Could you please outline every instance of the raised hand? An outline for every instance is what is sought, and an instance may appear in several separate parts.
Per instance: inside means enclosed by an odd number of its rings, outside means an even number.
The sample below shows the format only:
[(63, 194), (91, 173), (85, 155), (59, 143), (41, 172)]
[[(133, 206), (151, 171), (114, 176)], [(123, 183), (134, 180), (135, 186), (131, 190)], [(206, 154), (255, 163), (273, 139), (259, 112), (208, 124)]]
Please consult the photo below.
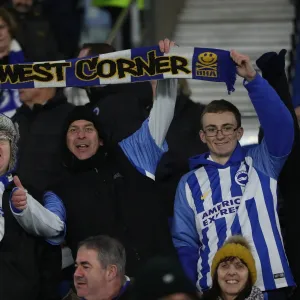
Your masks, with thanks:
[(256, 72), (251, 63), (249, 56), (241, 54), (234, 50), (233, 49), (230, 53), (231, 57), (236, 64), (237, 66), (237, 74), (248, 81), (250, 81), (254, 79), (256, 75)]
[(159, 41), (159, 45), (160, 51), (164, 53), (168, 53), (170, 50), (170, 48), (175, 46), (175, 42), (170, 40), (166, 38), (167, 39), (161, 40)]
[(27, 194), (25, 188), (23, 187), (21, 182), (18, 176), (14, 176), (14, 182), (17, 188), (18, 189), (15, 189), (12, 195), (11, 200), (12, 203), (15, 208), (22, 211), (26, 209), (27, 205)]

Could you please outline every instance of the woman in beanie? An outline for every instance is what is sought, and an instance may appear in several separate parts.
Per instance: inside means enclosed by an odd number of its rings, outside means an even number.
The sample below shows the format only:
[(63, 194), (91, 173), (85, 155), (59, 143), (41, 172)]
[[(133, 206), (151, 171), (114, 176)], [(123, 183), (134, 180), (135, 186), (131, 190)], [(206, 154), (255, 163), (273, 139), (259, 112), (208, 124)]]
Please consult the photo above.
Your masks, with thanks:
[(211, 274), (213, 282), (212, 287), (209, 291), (205, 292), (201, 299), (206, 300), (263, 300), (264, 298), (263, 294), (258, 288), (254, 286), (257, 276), (256, 268), (254, 259), (252, 255), (250, 247), (247, 241), (241, 236), (231, 236), (217, 252), (212, 262), (211, 270)]

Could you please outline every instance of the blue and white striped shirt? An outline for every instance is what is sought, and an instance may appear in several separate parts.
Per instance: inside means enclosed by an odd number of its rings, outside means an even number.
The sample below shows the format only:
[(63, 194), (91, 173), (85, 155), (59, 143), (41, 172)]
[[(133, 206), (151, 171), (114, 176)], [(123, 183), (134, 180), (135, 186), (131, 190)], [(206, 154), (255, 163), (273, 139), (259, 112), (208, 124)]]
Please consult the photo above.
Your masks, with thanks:
[[(238, 144), (230, 159), (224, 166), (209, 160), (209, 153), (195, 157), (191, 161), (191, 166), (193, 170), (182, 178), (178, 187), (175, 202), (173, 227), (172, 232), (174, 244), (184, 267), (190, 278), (196, 282), (199, 290), (205, 290), (211, 287), (212, 281), (210, 274), (210, 268), (214, 255), (228, 237), (237, 234), (242, 234), (249, 242), (252, 248), (258, 275), (256, 284), (262, 291), (271, 290), (294, 285), (292, 276), (285, 253), (282, 240), (277, 212), (277, 179), (281, 169), (291, 149), (293, 141), (293, 128), (291, 116), (273, 89), (258, 75), (256, 79), (246, 85), (248, 92), (265, 131), (265, 138), (261, 145), (248, 149), (244, 149)], [(277, 113), (276, 119), (271, 117)]]

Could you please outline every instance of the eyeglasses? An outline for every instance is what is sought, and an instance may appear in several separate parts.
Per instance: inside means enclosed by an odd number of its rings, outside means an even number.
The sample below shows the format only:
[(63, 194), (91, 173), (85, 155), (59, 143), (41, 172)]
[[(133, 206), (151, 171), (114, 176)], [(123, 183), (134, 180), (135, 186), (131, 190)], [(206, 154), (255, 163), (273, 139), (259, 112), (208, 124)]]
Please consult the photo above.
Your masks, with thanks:
[(215, 127), (210, 127), (203, 131), (206, 135), (208, 137), (213, 137), (217, 136), (218, 132), (220, 131), (224, 136), (228, 136), (234, 133), (239, 127), (233, 128), (235, 127), (230, 125), (226, 125), (221, 128), (222, 129), (218, 129)]

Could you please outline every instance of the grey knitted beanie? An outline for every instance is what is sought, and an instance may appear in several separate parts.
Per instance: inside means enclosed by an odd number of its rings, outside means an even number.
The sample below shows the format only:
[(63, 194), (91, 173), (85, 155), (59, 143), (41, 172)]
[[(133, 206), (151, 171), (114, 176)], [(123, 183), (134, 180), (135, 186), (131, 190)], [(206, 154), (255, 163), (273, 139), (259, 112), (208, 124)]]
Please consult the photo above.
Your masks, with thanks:
[(17, 124), (15, 126), (14, 124), (10, 118), (2, 114), (0, 114), (0, 139), (4, 137), (8, 139), (10, 141), (11, 145), (11, 156), (9, 164), (9, 170), (7, 171), (12, 171), (15, 169), (17, 162), (17, 152), (18, 150), (17, 145), (19, 138), (19, 132)]

